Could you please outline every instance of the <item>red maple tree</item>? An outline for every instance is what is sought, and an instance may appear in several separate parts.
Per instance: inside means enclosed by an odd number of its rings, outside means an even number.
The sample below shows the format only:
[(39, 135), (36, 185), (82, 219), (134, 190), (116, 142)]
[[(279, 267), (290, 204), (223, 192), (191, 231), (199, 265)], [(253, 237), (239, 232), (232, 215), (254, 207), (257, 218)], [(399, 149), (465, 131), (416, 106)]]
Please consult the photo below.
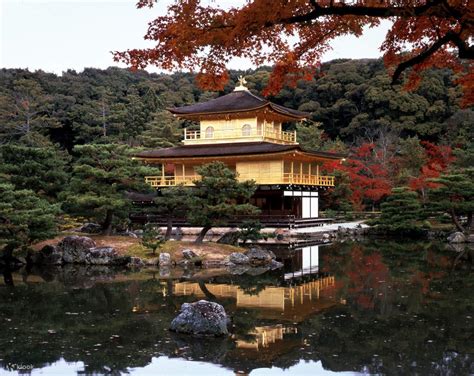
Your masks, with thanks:
[(409, 187), (413, 190), (420, 192), (423, 198), (425, 196), (426, 189), (438, 187), (438, 184), (429, 179), (438, 178), (442, 174), (455, 159), (452, 153), (452, 149), (448, 146), (436, 145), (426, 141), (422, 141), (421, 144), (425, 148), (426, 162), (425, 164), (421, 166), (419, 176), (411, 178), (409, 182)]
[[(127, 63), (133, 68), (144, 68), (150, 64), (165, 69), (180, 69), (199, 70), (198, 81), (203, 88), (222, 90), (229, 77), (225, 65), (234, 57), (249, 58), (255, 65), (272, 64), (274, 68), (265, 94), (275, 94), (286, 84), (294, 85), (301, 78), (311, 79), (318, 67), (322, 55), (328, 50), (333, 39), (343, 35), (362, 36), (364, 27), (376, 27), (383, 18), (394, 22), (381, 47), (387, 67), (392, 71), (393, 84), (398, 82), (406, 68), (412, 68), (409, 83), (416, 84), (419, 72), (427, 67), (449, 67), (455, 70), (465, 91), (464, 100), (466, 104), (474, 102), (474, 74), (473, 70), (474, 48), (471, 43), (474, 32), (474, 11), (473, 0), (293, 0), (285, 1), (263, 0), (248, 0), (240, 6), (222, 9), (216, 1), (204, 5), (198, 0), (176, 0), (168, 9), (167, 14), (151, 21), (144, 39), (156, 42), (155, 47), (115, 52), (115, 59)], [(137, 7), (152, 7), (156, 0), (138, 0)]]
[(337, 161), (328, 163), (324, 166), (325, 170), (331, 173), (337, 170), (345, 172), (349, 177), (350, 190), (352, 191), (352, 195), (350, 199), (355, 210), (363, 210), (366, 203), (372, 204), (372, 207), (386, 196), (390, 194), (392, 186), (389, 169), (381, 162), (380, 156), (373, 143), (365, 143), (355, 149), (352, 157), (341, 163)]

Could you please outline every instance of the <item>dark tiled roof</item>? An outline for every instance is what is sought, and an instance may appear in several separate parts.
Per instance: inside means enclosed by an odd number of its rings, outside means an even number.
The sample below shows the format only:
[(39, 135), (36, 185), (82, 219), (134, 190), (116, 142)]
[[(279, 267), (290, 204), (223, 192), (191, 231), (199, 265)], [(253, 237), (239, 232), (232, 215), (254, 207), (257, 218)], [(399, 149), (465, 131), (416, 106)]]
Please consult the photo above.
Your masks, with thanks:
[(317, 156), (335, 159), (343, 158), (344, 156), (340, 154), (321, 152), (311, 152), (303, 150), (299, 145), (285, 145), (266, 142), (251, 142), (247, 143), (233, 143), (217, 144), (195, 145), (187, 145), (169, 148), (160, 149), (145, 151), (135, 155), (141, 158), (176, 158), (199, 157), (211, 157), (237, 155), (258, 154), (269, 154), (294, 150), (305, 152)]
[(167, 109), (174, 114), (181, 115), (208, 114), (219, 113), (227, 113), (243, 111), (250, 111), (262, 108), (267, 106), (280, 114), (294, 118), (305, 118), (310, 116), (310, 114), (303, 112), (291, 109), (278, 105), (256, 95), (247, 90), (240, 91), (234, 91), (226, 95), (205, 102), (177, 108)]

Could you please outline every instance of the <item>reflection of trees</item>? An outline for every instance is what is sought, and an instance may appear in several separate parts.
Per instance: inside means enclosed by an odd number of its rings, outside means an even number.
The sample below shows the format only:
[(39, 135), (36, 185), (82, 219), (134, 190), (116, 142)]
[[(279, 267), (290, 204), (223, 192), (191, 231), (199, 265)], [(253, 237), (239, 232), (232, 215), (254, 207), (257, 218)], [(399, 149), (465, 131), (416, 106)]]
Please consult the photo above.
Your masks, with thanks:
[[(38, 276), (28, 276), (27, 284), (17, 283), (14, 289), (0, 287), (0, 343), (2, 364), (11, 363), (33, 364), (37, 369), (62, 357), (69, 362), (84, 361), (87, 373), (125, 372), (128, 367), (141, 367), (147, 365), (153, 356), (183, 357), (216, 363), (233, 369), (250, 371), (258, 367), (274, 367), (287, 368), (297, 363), (300, 359), (322, 361), (324, 366), (334, 371), (360, 371), (389, 374), (473, 374), (472, 348), (474, 328), (472, 295), (474, 276), (467, 269), (452, 270), (452, 261), (457, 255), (441, 251), (434, 245), (386, 243), (334, 245), (323, 253), (322, 268), (336, 276), (336, 298), (344, 298), (347, 303), (311, 316), (299, 325), (297, 336), (291, 339), (296, 345), (282, 347), (269, 347), (266, 352), (251, 357), (240, 349), (234, 348), (232, 340), (206, 341), (170, 334), (167, 327), (183, 302), (197, 300), (192, 296), (172, 295), (172, 281), (131, 275), (121, 281), (101, 269), (64, 268), (42, 273), (52, 282), (36, 283)], [(266, 320), (258, 309), (236, 309), (235, 300), (223, 298), (218, 301), (233, 318), (233, 334), (240, 339), (252, 339), (246, 336), (257, 326), (279, 324), (278, 320)], [(210, 283), (224, 283), (236, 285), (248, 291), (259, 291), (269, 286), (280, 286), (283, 282), (279, 273), (269, 273), (258, 277), (242, 276), (216, 277), (201, 284), (206, 290)]]
[(305, 333), (314, 333), (310, 340), (324, 366), (334, 371), (351, 370), (365, 370), (370, 373), (391, 373), (396, 372), (426, 374), (468, 374), (473, 372), (469, 344), (473, 342), (474, 322), (466, 317), (471, 316), (473, 305), (470, 293), (474, 285), (474, 277), (467, 272), (450, 273), (451, 260), (457, 255), (440, 251), (435, 244), (403, 244), (392, 242), (379, 242), (362, 246), (351, 244), (336, 246), (337, 250), (324, 259), (325, 267), (337, 271), (336, 280), (343, 283), (338, 287), (346, 294), (348, 305), (334, 309), (312, 318), (303, 324)]

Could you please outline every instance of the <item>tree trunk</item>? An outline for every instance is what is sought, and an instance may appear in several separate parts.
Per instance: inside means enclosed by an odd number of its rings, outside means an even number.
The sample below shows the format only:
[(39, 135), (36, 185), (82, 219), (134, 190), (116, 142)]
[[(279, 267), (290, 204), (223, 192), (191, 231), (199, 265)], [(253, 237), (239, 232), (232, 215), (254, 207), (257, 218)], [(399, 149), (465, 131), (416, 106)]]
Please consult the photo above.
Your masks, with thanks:
[(11, 270), (7, 268), (3, 270), (3, 274), (4, 282), (6, 286), (14, 286), (14, 284), (11, 271), (9, 271)]
[(210, 229), (211, 229), (211, 226), (204, 226), (201, 231), (198, 237), (196, 238), (195, 243), (198, 244), (202, 244), (203, 241), (205, 236)]
[(465, 231), (454, 211), (454, 209), (452, 209), (451, 208), (450, 213), (452, 220), (456, 227), (459, 231), (464, 233)]
[(111, 235), (112, 231), (113, 212), (112, 210), (108, 209), (106, 213), (106, 217), (103, 223), (102, 227), (103, 231), (103, 235)]
[(171, 238), (172, 230), (172, 217), (168, 217), (167, 220), (167, 228), (164, 240), (167, 241)]

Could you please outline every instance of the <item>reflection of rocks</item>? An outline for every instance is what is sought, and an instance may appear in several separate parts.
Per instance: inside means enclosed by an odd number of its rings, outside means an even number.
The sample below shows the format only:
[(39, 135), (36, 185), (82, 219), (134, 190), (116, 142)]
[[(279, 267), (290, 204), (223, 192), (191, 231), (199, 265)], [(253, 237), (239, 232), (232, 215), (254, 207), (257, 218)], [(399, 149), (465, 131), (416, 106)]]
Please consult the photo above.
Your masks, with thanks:
[(273, 270), (281, 268), (285, 265), (284, 264), (275, 260), (272, 260), (269, 266), (271, 270)]
[(171, 268), (168, 266), (161, 266), (159, 269), (159, 276), (163, 278), (169, 278), (171, 275)]
[(186, 279), (192, 278), (195, 273), (195, 269), (192, 267), (186, 267), (188, 268), (184, 268), (183, 271), (182, 278), (188, 278)]
[(114, 269), (107, 266), (102, 266), (96, 265), (92, 266), (70, 265), (66, 265), (59, 269), (57, 280), (67, 286), (75, 288), (90, 288), (99, 282), (110, 281), (114, 279), (117, 272)]
[(201, 300), (195, 303), (186, 303), (182, 304), (179, 315), (171, 322), (170, 330), (180, 333), (199, 335), (203, 335), (220, 336), (228, 334), (227, 326), (228, 320), (224, 307), (217, 303)]
[(249, 268), (246, 272), (246, 274), (253, 276), (257, 276), (265, 273), (271, 269), (267, 266), (261, 266), (259, 267), (255, 267)]
[(175, 343), (176, 348), (179, 349), (178, 356), (191, 360), (197, 360), (216, 363), (220, 365), (230, 349), (233, 349), (235, 345), (228, 337), (210, 337), (203, 341), (202, 338), (196, 338), (192, 336), (188, 336), (172, 333), (171, 336)]
[(229, 263), (226, 268), (229, 273), (233, 275), (242, 275), (250, 269), (250, 266), (248, 265), (239, 265), (231, 263)]

